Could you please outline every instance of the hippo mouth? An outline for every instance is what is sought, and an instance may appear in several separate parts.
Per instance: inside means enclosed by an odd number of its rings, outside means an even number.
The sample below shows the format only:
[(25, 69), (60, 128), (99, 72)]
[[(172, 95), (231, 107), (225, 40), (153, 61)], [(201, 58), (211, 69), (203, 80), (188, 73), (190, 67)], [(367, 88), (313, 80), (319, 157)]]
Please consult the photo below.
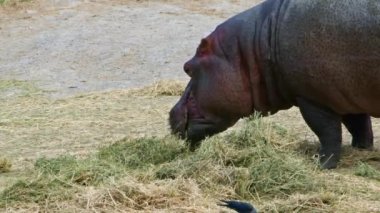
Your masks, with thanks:
[(173, 108), (170, 112), (169, 122), (171, 127), (172, 133), (180, 136), (180, 138), (189, 140), (193, 144), (197, 143), (205, 138), (218, 132), (216, 123), (211, 120), (212, 119), (207, 119), (201, 111), (193, 93), (192, 88), (192, 82), (190, 82), (185, 91), (185, 92), (179, 101)]

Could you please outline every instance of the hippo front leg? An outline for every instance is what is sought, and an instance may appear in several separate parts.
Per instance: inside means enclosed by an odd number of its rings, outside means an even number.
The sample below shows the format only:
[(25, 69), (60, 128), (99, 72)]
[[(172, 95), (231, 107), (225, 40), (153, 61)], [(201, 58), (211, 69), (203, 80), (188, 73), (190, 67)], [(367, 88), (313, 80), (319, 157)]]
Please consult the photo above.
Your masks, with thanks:
[(372, 150), (373, 148), (373, 136), (371, 119), (369, 115), (365, 114), (347, 114), (349, 115), (344, 115), (342, 120), (344, 124), (352, 136), (352, 146), (356, 148), (363, 149)]
[(342, 120), (340, 115), (327, 108), (313, 103), (309, 101), (302, 98), (298, 98), (297, 101), (299, 107), (302, 115), (308, 125), (312, 130), (318, 137), (320, 141), (321, 145), (320, 152), (320, 163), (323, 169), (331, 169), (336, 168), (339, 161), (341, 152), (342, 134), (341, 120)]

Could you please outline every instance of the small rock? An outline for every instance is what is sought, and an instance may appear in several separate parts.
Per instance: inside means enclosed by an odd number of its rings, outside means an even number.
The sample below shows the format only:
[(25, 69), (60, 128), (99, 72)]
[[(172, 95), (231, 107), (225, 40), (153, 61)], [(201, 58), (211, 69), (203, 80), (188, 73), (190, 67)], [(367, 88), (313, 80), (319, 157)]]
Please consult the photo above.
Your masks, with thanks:
[(31, 14), (35, 14), (38, 12), (35, 10), (26, 10), (26, 14), (33, 15)]

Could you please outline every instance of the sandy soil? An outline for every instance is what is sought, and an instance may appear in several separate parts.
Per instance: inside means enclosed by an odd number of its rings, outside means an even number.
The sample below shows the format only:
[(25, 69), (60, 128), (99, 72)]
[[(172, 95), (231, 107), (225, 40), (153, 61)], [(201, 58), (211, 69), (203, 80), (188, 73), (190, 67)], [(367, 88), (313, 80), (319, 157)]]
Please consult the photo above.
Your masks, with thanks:
[(182, 65), (193, 53), (200, 39), (211, 31), (216, 25), (229, 16), (252, 5), (254, 1), (220, 1), (216, 4), (212, 1), (189, 1), (185, 3), (181, 1), (112, 1), (49, 0), (36, 3), (24, 9), (5, 11), (0, 12), (0, 79), (35, 80), (41, 88), (50, 91), (52, 97), (59, 98), (89, 91), (100, 91), (123, 88), (131, 88), (149, 84), (159, 79), (176, 79), (187, 80), (187, 76), (182, 71)]

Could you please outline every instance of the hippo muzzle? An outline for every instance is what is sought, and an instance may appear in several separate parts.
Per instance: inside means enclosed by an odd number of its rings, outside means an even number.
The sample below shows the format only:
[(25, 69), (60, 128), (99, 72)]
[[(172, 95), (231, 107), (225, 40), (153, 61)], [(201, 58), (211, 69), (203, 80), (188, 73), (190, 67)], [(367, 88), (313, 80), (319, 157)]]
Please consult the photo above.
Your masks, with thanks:
[(193, 83), (194, 82), (190, 81), (186, 88), (184, 93), (180, 99), (176, 104), (171, 110), (169, 114), (169, 123), (173, 134), (178, 135), (182, 139), (186, 139), (190, 144), (194, 148), (198, 146), (200, 141), (204, 139), (208, 136), (213, 135), (226, 129), (225, 125), (222, 125), (223, 122), (218, 122), (218, 119), (206, 115), (200, 110), (199, 105), (194, 96), (193, 89)]

